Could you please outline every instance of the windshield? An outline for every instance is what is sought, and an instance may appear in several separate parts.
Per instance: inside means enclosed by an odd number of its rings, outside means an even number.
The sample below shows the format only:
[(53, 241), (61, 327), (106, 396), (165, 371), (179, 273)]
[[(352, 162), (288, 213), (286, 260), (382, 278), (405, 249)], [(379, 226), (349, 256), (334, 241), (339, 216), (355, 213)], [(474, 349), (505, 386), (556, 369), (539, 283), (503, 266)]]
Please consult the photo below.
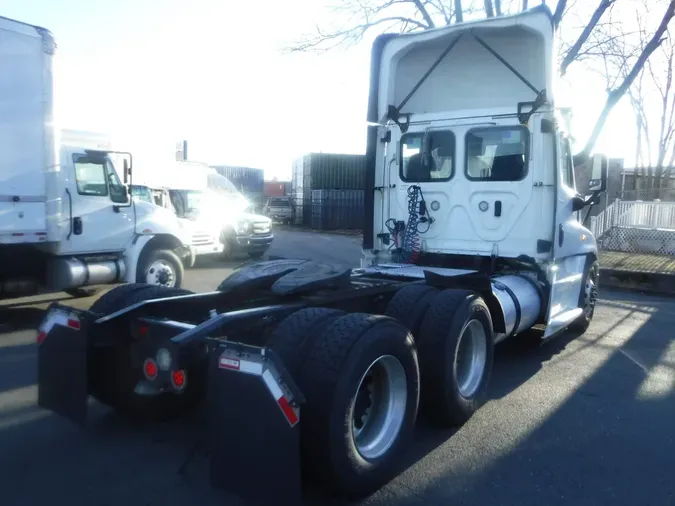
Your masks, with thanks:
[(143, 201), (154, 204), (155, 202), (152, 193), (148, 187), (144, 186), (137, 186), (135, 185), (131, 187), (131, 193), (133, 198), (140, 201)]
[(247, 210), (249, 205), (245, 198), (240, 194), (232, 194), (218, 193), (210, 191), (196, 190), (175, 190), (169, 190), (171, 202), (176, 210), (176, 214), (180, 217), (218, 215), (225, 213), (242, 212)]

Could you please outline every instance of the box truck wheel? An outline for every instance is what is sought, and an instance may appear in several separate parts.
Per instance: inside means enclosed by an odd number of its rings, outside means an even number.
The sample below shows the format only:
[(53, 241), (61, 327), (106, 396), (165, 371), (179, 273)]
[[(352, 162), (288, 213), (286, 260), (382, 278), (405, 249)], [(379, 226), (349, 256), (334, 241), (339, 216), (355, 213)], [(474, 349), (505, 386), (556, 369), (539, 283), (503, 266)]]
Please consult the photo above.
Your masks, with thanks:
[[(161, 393), (153, 396), (139, 395), (135, 390), (138, 381), (143, 378), (141, 364), (134, 362), (133, 343), (123, 335), (114, 334), (118, 341), (115, 346), (94, 349), (89, 361), (89, 384), (90, 394), (100, 402), (138, 418), (156, 420), (172, 418), (188, 411), (203, 398), (206, 388), (206, 380), (207, 368), (205, 363), (200, 367), (188, 368), (187, 375), (190, 379), (183, 393), (179, 395), (171, 393)], [(155, 286), (144, 284), (130, 284), (115, 288), (105, 294), (91, 306), (90, 311), (104, 315), (112, 313), (136, 303), (159, 298), (192, 294), (189, 290)]]
[(407, 286), (397, 291), (389, 303), (385, 314), (390, 317), (395, 318), (408, 328), (414, 334), (417, 343), (420, 337), (419, 333), (423, 319), (430, 305), (439, 292), (439, 289), (422, 284), (416, 284)]
[(571, 330), (576, 332), (583, 333), (588, 329), (592, 320), (599, 293), (599, 263), (592, 257), (588, 257), (582, 288), (582, 292), (580, 296), (580, 306), (583, 310), (582, 315), (570, 325)]
[(442, 291), (435, 299), (429, 308), (423, 322), (418, 347), (422, 383), (421, 390), (421, 404), (425, 413), (432, 421), (444, 426), (460, 425), (467, 421), (485, 400), (493, 361), (493, 327), (489, 310), (483, 299), (471, 291), (451, 289)]
[(398, 470), (398, 457), (410, 438), (416, 419), (419, 395), (419, 370), (413, 337), (409, 330), (393, 319), (384, 316), (356, 313), (336, 319), (316, 338), (299, 379), (299, 386), (305, 394), (307, 402), (303, 407), (302, 434), (303, 462), (308, 473), (317, 479), (339, 496), (357, 498), (371, 494), (394, 476)]
[(184, 267), (179, 257), (172, 250), (158, 249), (152, 249), (147, 252), (143, 252), (139, 261), (136, 282), (165, 287), (181, 287), (184, 273)]
[(273, 332), (267, 344), (279, 357), (290, 374), (296, 380), (316, 338), (332, 321), (345, 315), (345, 311), (325, 308), (307, 308), (296, 312), (285, 318)]

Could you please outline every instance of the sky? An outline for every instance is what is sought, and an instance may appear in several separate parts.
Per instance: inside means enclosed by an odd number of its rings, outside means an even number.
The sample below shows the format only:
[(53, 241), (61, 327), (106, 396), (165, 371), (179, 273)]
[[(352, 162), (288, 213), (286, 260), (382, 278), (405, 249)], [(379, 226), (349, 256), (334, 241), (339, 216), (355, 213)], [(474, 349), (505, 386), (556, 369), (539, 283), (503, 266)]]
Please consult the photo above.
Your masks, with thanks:
[[(57, 116), (63, 128), (108, 132), (120, 148), (134, 152), (135, 167), (160, 172), (163, 161), (172, 159), (176, 140), (187, 139), (189, 159), (214, 164), (242, 165), (266, 169), (266, 177), (290, 178), (292, 159), (310, 151), (364, 153), (371, 36), (355, 47), (318, 54), (287, 53), (282, 49), (299, 36), (331, 20), (323, 0), (259, 0), (249, 2), (219, 0), (0, 0), (0, 15), (49, 28), (58, 44), (55, 66)], [(575, 110), (575, 134), (582, 142), (589, 133), (604, 101), (603, 83), (580, 65), (568, 77), (566, 100)], [(631, 158), (635, 141), (626, 125), (634, 123), (627, 102), (620, 103), (597, 147), (610, 156)]]

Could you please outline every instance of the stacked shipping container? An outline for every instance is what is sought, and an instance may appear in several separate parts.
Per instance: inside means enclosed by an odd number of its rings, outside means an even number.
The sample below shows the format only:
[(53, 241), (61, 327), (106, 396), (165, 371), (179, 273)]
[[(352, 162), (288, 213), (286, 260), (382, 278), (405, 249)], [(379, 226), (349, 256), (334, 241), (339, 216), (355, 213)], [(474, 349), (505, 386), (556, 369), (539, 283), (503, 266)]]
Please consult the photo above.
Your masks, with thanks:
[(357, 229), (362, 227), (362, 219), (356, 219), (364, 214), (363, 203), (363, 194), (365, 183), (365, 155), (310, 153), (295, 161), (293, 165), (292, 194), (296, 208), (296, 223), (320, 229)]
[(264, 181), (264, 197), (280, 197), (287, 196), (291, 194), (291, 181)]

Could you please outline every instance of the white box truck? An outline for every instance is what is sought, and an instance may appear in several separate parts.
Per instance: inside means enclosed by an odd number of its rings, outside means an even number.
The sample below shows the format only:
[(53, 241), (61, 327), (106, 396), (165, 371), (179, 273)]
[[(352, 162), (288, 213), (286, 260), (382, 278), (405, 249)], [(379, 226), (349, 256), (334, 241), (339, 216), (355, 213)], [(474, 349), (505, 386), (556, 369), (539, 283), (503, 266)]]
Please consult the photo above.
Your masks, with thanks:
[(178, 287), (182, 282), (183, 261), (192, 255), (188, 235), (172, 212), (144, 203), (134, 203), (129, 197), (127, 186), (131, 177), (131, 154), (111, 153), (109, 138), (86, 132), (64, 131), (62, 143), (54, 114), (52, 63), (56, 48), (54, 38), (48, 30), (5, 18), (0, 18), (0, 136), (0, 298), (64, 290), (73, 294), (88, 293), (84, 287), (123, 282), (138, 282)]

